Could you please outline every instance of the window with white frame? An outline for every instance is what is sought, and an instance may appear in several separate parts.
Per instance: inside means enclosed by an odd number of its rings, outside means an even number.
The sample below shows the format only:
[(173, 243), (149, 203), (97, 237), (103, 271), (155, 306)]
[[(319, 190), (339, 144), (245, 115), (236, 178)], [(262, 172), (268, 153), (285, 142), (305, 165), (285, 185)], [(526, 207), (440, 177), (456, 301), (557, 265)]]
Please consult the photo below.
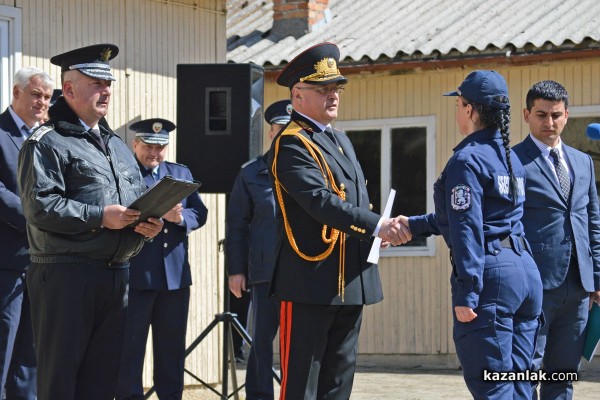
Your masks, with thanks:
[(0, 112), (4, 110), (10, 103), (12, 97), (11, 92), (13, 84), (13, 78), (16, 72), (20, 68), (21, 52), (21, 22), (22, 16), (21, 9), (13, 7), (5, 6), (0, 5), (0, 82), (3, 82), (0, 86)]
[[(344, 130), (352, 142), (366, 179), (369, 196), (374, 212), (381, 213), (385, 206), (390, 189), (396, 189), (396, 195), (392, 210), (392, 217), (401, 214), (409, 216), (424, 214), (433, 210), (433, 185), (435, 177), (435, 116), (415, 117), (354, 121), (339, 121), (335, 123), (336, 128)], [(435, 255), (434, 238), (416, 238), (404, 245), (387, 249), (381, 252), (381, 256), (431, 256)]]

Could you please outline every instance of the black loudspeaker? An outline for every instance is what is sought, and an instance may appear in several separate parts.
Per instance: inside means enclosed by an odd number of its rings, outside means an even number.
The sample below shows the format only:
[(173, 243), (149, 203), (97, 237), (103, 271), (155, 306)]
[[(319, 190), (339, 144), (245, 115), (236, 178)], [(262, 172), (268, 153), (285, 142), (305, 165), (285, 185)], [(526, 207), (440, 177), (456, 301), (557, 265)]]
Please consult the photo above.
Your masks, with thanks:
[(178, 64), (177, 69), (177, 161), (189, 167), (194, 177), (202, 183), (199, 191), (206, 193), (229, 193), (242, 164), (262, 153), (263, 127), (264, 69), (256, 64)]

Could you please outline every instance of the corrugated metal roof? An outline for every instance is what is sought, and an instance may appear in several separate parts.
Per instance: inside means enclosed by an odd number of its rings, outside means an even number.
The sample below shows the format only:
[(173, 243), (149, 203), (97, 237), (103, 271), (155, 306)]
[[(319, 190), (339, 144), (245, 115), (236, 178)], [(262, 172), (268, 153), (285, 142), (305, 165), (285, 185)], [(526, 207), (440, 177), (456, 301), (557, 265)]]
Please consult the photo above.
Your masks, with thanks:
[(227, 60), (242, 63), (252, 62), (261, 65), (280, 65), (289, 61), (302, 50), (312, 45), (325, 41), (335, 42), (340, 48), (342, 60), (348, 61), (391, 59), (404, 56), (423, 57), (448, 54), (452, 52), (482, 51), (488, 49), (524, 48), (532, 45), (539, 49), (549, 43), (558, 46), (578, 44), (587, 39), (600, 42), (600, 0), (375, 0), (329, 0), (332, 19), (298, 39), (290, 36), (282, 39), (273, 38), (269, 33), (273, 23), (273, 0), (229, 0), (227, 22), (228, 51)]

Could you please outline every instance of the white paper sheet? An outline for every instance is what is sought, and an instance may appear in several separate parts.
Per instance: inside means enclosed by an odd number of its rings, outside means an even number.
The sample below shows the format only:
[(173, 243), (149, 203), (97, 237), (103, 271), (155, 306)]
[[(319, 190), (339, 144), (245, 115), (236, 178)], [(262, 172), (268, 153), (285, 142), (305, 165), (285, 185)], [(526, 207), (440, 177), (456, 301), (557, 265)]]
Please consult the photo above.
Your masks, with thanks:
[[(373, 242), (367, 261), (374, 264), (378, 263), (379, 258), (380, 254), (380, 250), (382, 239), (378, 237), (376, 237)], [(391, 189), (388, 198), (382, 217), (385, 218), (390, 218), (392, 208), (396, 192), (394, 189)]]

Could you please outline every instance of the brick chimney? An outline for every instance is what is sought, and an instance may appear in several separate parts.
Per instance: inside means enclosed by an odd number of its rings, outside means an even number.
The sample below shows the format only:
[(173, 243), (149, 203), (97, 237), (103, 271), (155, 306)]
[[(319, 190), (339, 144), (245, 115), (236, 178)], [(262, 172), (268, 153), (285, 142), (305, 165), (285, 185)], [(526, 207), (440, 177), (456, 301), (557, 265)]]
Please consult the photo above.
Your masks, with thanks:
[(274, 21), (270, 34), (278, 38), (283, 38), (289, 36), (293, 36), (297, 39), (311, 31), (316, 27), (327, 22), (331, 18), (328, 6), (330, 0), (273, 0)]

